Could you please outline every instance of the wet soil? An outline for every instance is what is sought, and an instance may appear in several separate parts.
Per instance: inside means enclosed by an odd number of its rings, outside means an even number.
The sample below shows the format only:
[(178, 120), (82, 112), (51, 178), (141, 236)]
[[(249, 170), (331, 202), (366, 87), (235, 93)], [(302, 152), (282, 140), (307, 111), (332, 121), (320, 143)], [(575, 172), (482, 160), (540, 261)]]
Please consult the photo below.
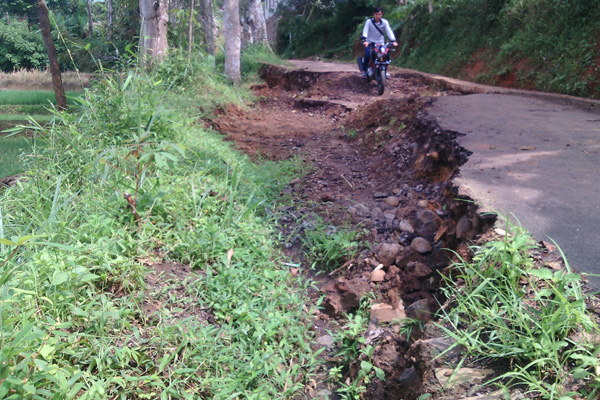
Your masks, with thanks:
[[(466, 161), (468, 153), (456, 143), (454, 134), (442, 131), (423, 111), (431, 102), (433, 97), (455, 95), (459, 93), (435, 90), (418, 77), (392, 74), (383, 96), (377, 96), (375, 84), (368, 82), (355, 73), (316, 73), (305, 71), (288, 72), (269, 65), (261, 72), (266, 83), (253, 88), (261, 100), (251, 109), (227, 108), (210, 123), (239, 149), (254, 158), (278, 160), (300, 157), (305, 163), (307, 174), (294, 179), (281, 195), (293, 198), (293, 204), (277, 210), (283, 240), (282, 247), (300, 266), (300, 273), (315, 275), (309, 268), (312, 260), (306, 257), (302, 237), (321, 220), (333, 232), (350, 227), (361, 231), (365, 246), (356, 254), (350, 253), (334, 265), (327, 265), (326, 273), (315, 276), (324, 299), (322, 313), (315, 316), (315, 330), (324, 335), (358, 307), (362, 296), (372, 292), (373, 301), (392, 313), (384, 314), (371, 313), (370, 330), (375, 348), (373, 363), (386, 372), (386, 382), (375, 380), (367, 388), (366, 399), (411, 399), (417, 397), (423, 384), (415, 375), (414, 341), (425, 336), (415, 330), (410, 338), (388, 323), (388, 316), (405, 316), (426, 323), (445, 300), (440, 289), (445, 272), (454, 256), (470, 257), (468, 248), (494, 221), (494, 217), (481, 217), (472, 203), (459, 199), (451, 181), (459, 166)], [(328, 385), (318, 380), (306, 393), (316, 397)], [(335, 364), (335, 351), (328, 348), (324, 354)], [(375, 269), (381, 270), (377, 279), (371, 275)], [(347, 376), (355, 375), (357, 371), (347, 371)]]

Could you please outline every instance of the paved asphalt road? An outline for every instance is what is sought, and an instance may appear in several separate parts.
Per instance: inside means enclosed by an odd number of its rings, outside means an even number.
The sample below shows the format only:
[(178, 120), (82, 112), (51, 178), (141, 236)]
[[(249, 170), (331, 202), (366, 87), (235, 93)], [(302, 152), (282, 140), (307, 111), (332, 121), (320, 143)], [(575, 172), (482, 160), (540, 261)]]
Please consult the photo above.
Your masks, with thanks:
[[(600, 274), (600, 113), (572, 105), (560, 100), (543, 99), (506, 94), (474, 94), (462, 96), (451, 96), (438, 98), (428, 112), (431, 117), (435, 118), (443, 129), (465, 134), (457, 140), (460, 145), (473, 152), (466, 164), (460, 168), (459, 176), (455, 180), (463, 192), (487, 208), (505, 214), (510, 213), (539, 240), (554, 239), (565, 253), (571, 266), (580, 272)], [(600, 289), (600, 277), (588, 276), (591, 288)]]

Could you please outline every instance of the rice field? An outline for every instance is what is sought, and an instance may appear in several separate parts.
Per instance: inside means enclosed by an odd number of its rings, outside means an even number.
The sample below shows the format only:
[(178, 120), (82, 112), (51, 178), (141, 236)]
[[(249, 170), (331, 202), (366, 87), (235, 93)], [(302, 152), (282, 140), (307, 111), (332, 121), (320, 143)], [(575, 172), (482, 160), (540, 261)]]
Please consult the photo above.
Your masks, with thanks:
[[(53, 91), (31, 90), (0, 90), (0, 105), (43, 105), (56, 104), (55, 94)], [(83, 92), (68, 91), (66, 94), (68, 103), (72, 102), (72, 99), (81, 96)]]
[(0, 136), (0, 179), (25, 172), (26, 168), (26, 159), (32, 154), (33, 146), (44, 146), (46, 142), (42, 139), (24, 136), (6, 137)]
[[(44, 71), (19, 71), (14, 73), (0, 73), (0, 179), (17, 174), (25, 172), (27, 165), (26, 161), (32, 152), (34, 142), (36, 146), (44, 145), (44, 139), (36, 139), (27, 133), (14, 136), (10, 136), (1, 132), (19, 125), (27, 125), (30, 119), (42, 124), (52, 121), (53, 115), (47, 110), (52, 104), (56, 104), (55, 96), (52, 86), (50, 74)], [(74, 98), (82, 95), (82, 87), (89, 86), (90, 74), (83, 74), (67, 73), (62, 75), (67, 91), (68, 102), (72, 104)]]
[[(0, 90), (52, 90), (53, 87), (50, 73), (48, 71), (36, 70), (21, 70), (10, 73), (4, 73), (0, 72)], [(62, 80), (66, 91), (80, 91), (85, 87), (89, 87), (93, 75), (88, 73), (62, 72)]]

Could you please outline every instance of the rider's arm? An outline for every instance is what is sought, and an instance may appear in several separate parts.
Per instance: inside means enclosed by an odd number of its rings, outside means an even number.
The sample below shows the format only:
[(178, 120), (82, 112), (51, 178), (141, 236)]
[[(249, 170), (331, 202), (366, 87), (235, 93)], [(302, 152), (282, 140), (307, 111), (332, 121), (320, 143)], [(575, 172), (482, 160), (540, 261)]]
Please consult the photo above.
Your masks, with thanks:
[(369, 23), (370, 20), (367, 20), (363, 29), (362, 37), (364, 38), (363, 40), (363, 44), (368, 44), (368, 40), (369, 26), (368, 27)]
[(396, 42), (396, 39), (393, 31), (390, 26), (388, 21), (384, 19), (382, 19), (384, 27), (385, 27), (385, 31), (388, 37), (391, 42)]

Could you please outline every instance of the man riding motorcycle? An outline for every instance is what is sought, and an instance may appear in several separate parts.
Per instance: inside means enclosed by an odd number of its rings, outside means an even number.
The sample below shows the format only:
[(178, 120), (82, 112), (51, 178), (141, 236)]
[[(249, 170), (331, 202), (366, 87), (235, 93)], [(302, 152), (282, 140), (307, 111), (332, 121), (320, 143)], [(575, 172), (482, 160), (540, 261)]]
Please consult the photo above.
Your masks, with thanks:
[(387, 36), (394, 46), (398, 45), (394, 34), (387, 20), (382, 18), (383, 14), (383, 11), (381, 7), (375, 7), (373, 10), (373, 18), (367, 20), (363, 29), (362, 40), (363, 38), (363, 44), (365, 48), (365, 57), (364, 57), (361, 69), (361, 74), (363, 77), (367, 77), (366, 68), (368, 66), (371, 55), (371, 48), (370, 44), (384, 44), (385, 38), (384, 31)]

